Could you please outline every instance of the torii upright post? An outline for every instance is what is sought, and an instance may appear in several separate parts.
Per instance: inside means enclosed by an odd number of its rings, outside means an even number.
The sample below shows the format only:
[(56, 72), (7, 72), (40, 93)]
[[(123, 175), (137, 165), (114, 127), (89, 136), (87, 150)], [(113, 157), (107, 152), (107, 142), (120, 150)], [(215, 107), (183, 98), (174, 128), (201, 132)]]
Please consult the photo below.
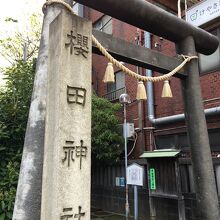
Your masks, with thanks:
[(50, 25), (49, 41), (48, 86), (45, 132), (43, 175), (41, 210), (41, 220), (70, 219), (79, 219), (90, 220), (90, 190), (91, 168), (91, 55), (92, 51), (91, 46), (92, 42), (91, 38), (92, 28), (91, 22), (72, 14), (68, 11), (64, 9)]
[[(182, 80), (186, 122), (189, 138), (191, 149), (191, 156), (194, 175), (195, 188), (196, 192), (197, 208), (197, 214), (200, 220), (215, 220), (220, 219), (218, 201), (217, 193), (212, 162), (209, 140), (206, 122), (202, 100), (202, 97), (200, 84), (198, 64), (198, 60), (195, 59), (186, 65), (185, 70), (188, 74), (186, 78)], [(191, 56), (196, 55), (195, 45), (193, 37), (189, 36), (181, 42), (177, 44), (178, 52), (182, 54)]]

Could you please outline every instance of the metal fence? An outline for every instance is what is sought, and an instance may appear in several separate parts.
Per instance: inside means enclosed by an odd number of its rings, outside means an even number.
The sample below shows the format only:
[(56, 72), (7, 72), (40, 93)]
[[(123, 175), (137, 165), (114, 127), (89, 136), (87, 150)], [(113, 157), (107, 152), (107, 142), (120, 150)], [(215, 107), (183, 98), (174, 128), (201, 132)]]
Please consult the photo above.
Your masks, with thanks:
[(109, 101), (113, 101), (118, 99), (120, 95), (126, 92), (126, 88), (124, 87), (122, 88), (121, 88), (117, 90), (115, 90), (104, 95), (103, 97), (109, 100)]

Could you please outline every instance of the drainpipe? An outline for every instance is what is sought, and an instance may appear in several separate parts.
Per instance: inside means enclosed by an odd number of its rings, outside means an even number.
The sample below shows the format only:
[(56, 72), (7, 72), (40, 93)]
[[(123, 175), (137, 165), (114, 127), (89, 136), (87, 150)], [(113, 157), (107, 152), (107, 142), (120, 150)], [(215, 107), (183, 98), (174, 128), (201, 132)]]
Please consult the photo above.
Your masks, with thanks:
[[(148, 81), (147, 84), (147, 92), (148, 100), (147, 98), (148, 112), (148, 117), (150, 122), (153, 123), (151, 122), (155, 119), (154, 110), (154, 100), (153, 87), (153, 83)], [(145, 31), (144, 34), (144, 39), (145, 47), (151, 49), (151, 38), (150, 33)], [(152, 70), (146, 70), (146, 76), (152, 77)]]
[[(158, 125), (171, 123), (178, 122), (185, 120), (185, 115), (183, 114), (180, 114), (176, 115), (170, 116), (158, 118), (156, 120), (155, 118), (150, 121), (155, 125)], [(206, 118), (208, 116), (214, 116), (220, 114), (220, 108), (219, 106), (217, 107), (209, 108), (204, 110)]]
[[(154, 100), (153, 87), (153, 83), (151, 82), (147, 82), (147, 93), (148, 97), (147, 101), (148, 109), (148, 118), (151, 123), (155, 126), (156, 125), (160, 125), (172, 123), (180, 122), (186, 119), (184, 114), (180, 114), (169, 116), (159, 118), (155, 118), (154, 107)], [(216, 107), (210, 108), (204, 110), (206, 116), (212, 116), (220, 114), (220, 106)], [(150, 33), (145, 31), (144, 34), (145, 43), (145, 47), (151, 49), (151, 38)], [(152, 70), (146, 70), (146, 76), (152, 76)]]

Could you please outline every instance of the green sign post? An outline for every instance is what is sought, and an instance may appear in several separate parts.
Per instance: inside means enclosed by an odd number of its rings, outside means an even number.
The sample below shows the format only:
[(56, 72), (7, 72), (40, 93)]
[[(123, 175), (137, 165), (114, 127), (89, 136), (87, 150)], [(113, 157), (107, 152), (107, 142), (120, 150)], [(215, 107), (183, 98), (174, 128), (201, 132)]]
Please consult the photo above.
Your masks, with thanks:
[(150, 180), (150, 189), (152, 190), (156, 190), (156, 184), (155, 169), (154, 168), (150, 168), (149, 170)]

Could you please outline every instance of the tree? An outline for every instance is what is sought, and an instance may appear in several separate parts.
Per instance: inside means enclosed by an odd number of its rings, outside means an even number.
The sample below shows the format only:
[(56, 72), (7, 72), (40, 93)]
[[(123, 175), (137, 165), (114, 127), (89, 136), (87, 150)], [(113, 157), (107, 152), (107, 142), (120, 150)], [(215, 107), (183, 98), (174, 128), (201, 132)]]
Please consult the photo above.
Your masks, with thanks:
[[(13, 209), (19, 172), (20, 163), (29, 109), (33, 84), (35, 68), (35, 63), (34, 58), (38, 49), (39, 33), (34, 31), (33, 35), (29, 35), (34, 37), (29, 39), (20, 33), (17, 33), (12, 37), (0, 39), (0, 53), (11, 63), (11, 67), (4, 69), (3, 71), (6, 81), (5, 87), (0, 88), (0, 173), (0, 220), (7, 220), (12, 218)], [(118, 161), (122, 150), (122, 144), (123, 140), (120, 133), (120, 129), (117, 118), (115, 114), (120, 107), (120, 105), (114, 105), (106, 100), (93, 96), (92, 127), (92, 155), (93, 161), (101, 163), (113, 163)], [(26, 61), (23, 61), (23, 48), (26, 42), (28, 45), (28, 49), (29, 49)], [(34, 30), (41, 30), (33, 22)], [(17, 22), (17, 21), (9, 18), (7, 22)]]
[[(33, 84), (35, 68), (35, 61), (18, 61), (4, 71), (5, 78), (7, 79), (5, 87), (0, 89), (0, 158), (0, 220), (4, 220), (11, 219), (19, 171), (21, 155), (27, 122)], [(121, 135), (119, 123), (117, 118), (115, 115), (120, 108), (120, 104), (113, 104), (104, 99), (93, 96), (92, 101), (92, 154), (93, 162), (113, 164), (112, 163), (119, 161), (122, 148), (123, 139)]]
[(21, 155), (25, 133), (26, 126), (32, 91), (35, 68), (35, 61), (19, 61), (15, 63), (10, 67), (4, 70), (4, 74), (7, 80), (4, 88), (0, 88), (0, 103), (1, 101), (0, 110), (0, 220), (4, 220), (11, 219), (12, 215), (14, 199), (15, 199), (16, 188), (18, 179)]
[[(0, 43), (0, 53), (6, 60), (12, 64), (25, 58), (25, 60), (33, 59), (33, 57), (36, 57), (39, 47), (39, 42), (41, 30), (41, 26), (40, 22), (39, 15), (35, 14), (32, 14), (28, 20), (29, 22), (26, 29), (21, 32), (17, 31), (16, 31), (8, 36), (4, 37), (1, 36)], [(5, 21), (9, 24), (7, 25), (12, 25), (18, 23), (18, 20), (16, 20), (12, 18), (6, 18)]]
[(120, 160), (120, 156), (122, 152), (123, 147), (122, 146), (123, 140), (122, 133), (120, 128), (118, 119), (116, 116), (117, 111), (120, 109), (120, 104), (113, 104), (106, 99), (100, 98), (93, 94), (92, 101), (92, 161), (96, 163), (112, 164), (117, 162)]
[[(0, 43), (0, 54), (12, 65), (6, 69), (1, 68), (1, 72), (3, 73), (5, 81), (5, 86), (0, 88), (0, 167), (0, 220), (5, 220), (12, 219), (12, 214), (13, 210), (17, 184), (19, 173), (20, 162), (21, 158), (26, 127), (32, 91), (35, 69), (35, 58), (37, 55), (40, 37), (40, 27), (39, 16), (33, 14), (28, 21), (29, 21), (28, 27), (21, 32), (16, 31), (5, 37), (1, 36)], [(5, 22), (7, 22), (9, 26), (17, 23), (17, 20), (10, 18), (6, 18)]]

